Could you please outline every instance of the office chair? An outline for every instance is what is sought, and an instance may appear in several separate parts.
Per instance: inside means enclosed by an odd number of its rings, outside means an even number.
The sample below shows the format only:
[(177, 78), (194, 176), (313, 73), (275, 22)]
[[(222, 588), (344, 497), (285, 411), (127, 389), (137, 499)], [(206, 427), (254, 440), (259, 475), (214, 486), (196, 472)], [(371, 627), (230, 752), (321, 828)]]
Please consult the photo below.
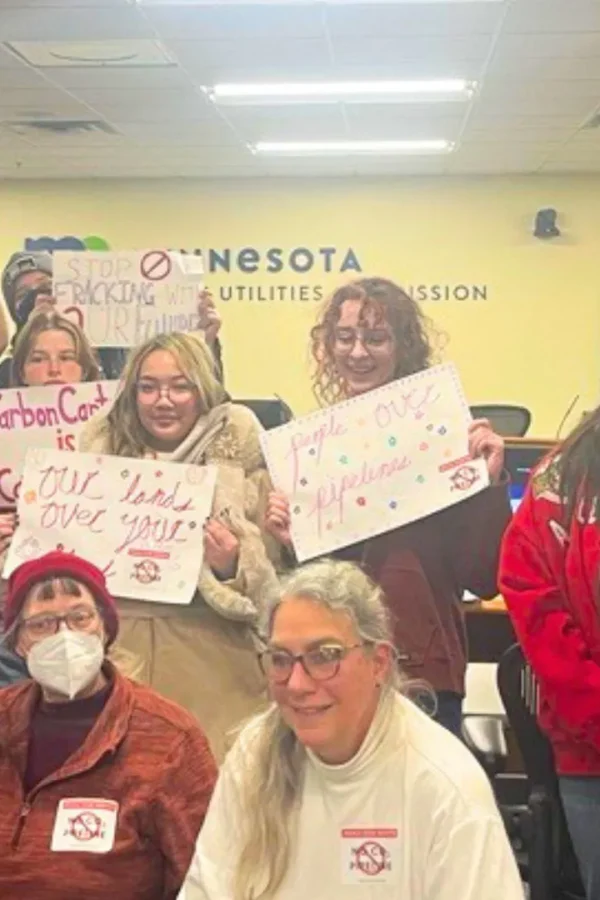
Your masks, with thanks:
[(531, 423), (531, 413), (527, 408), (513, 405), (492, 404), (470, 406), (470, 411), (473, 418), (487, 418), (496, 432), (503, 437), (523, 437), (527, 432)]
[(585, 894), (576, 859), (568, 832), (560, 795), (551, 746), (538, 724), (539, 689), (535, 678), (518, 645), (514, 645), (503, 654), (498, 667), (498, 687), (523, 759), (529, 783), (526, 830), (527, 856), (527, 878), (530, 890), (530, 900), (585, 900)]
[(289, 406), (284, 401), (279, 398), (271, 399), (236, 399), (235, 402), (239, 404), (244, 405), (254, 413), (264, 428), (268, 430), (287, 423), (293, 418), (293, 413)]

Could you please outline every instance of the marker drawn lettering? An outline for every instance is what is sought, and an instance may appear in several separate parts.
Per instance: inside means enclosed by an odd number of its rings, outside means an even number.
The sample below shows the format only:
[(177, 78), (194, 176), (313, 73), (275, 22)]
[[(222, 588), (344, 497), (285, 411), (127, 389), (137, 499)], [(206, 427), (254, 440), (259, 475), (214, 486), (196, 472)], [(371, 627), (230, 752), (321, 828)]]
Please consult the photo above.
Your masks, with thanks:
[(374, 411), (374, 418), (377, 425), (381, 428), (387, 428), (397, 419), (403, 420), (407, 417), (414, 418), (420, 418), (424, 415), (426, 410), (432, 406), (440, 399), (440, 395), (435, 385), (431, 384), (424, 388), (417, 387), (402, 393), (401, 397), (390, 401), (378, 403)]
[(168, 509), (178, 513), (190, 511), (194, 508), (191, 498), (178, 501), (178, 495), (182, 489), (181, 481), (176, 483), (174, 490), (164, 491), (161, 487), (149, 492), (140, 487), (142, 480), (141, 474), (136, 474), (123, 495), (119, 500), (119, 503), (126, 503), (136, 506), (155, 506), (161, 509)]
[(327, 420), (315, 430), (308, 430), (304, 432), (297, 432), (292, 436), (290, 449), (286, 456), (292, 459), (292, 484), (291, 493), (297, 492), (300, 476), (300, 457), (301, 451), (315, 449), (314, 459), (317, 464), (320, 462), (323, 448), (327, 440), (345, 435), (347, 431), (344, 425), (336, 420), (336, 413), (332, 411)]
[(79, 473), (76, 469), (71, 469), (67, 466), (59, 467), (51, 465), (40, 471), (41, 477), (39, 488), (39, 496), (44, 499), (52, 499), (57, 493), (66, 496), (75, 496), (91, 500), (97, 501), (102, 499), (102, 491), (98, 493), (93, 484), (100, 474), (98, 470), (86, 473)]
[(124, 513), (120, 518), (121, 523), (129, 529), (123, 541), (117, 547), (115, 553), (120, 553), (137, 542), (146, 542), (154, 544), (175, 543), (185, 543), (186, 538), (178, 535), (185, 521), (181, 519), (171, 521), (167, 518), (159, 516), (154, 517), (147, 515), (131, 515)]
[(323, 514), (328, 511), (328, 517), (336, 519), (339, 524), (344, 525), (347, 497), (362, 488), (383, 481), (408, 468), (412, 461), (406, 456), (391, 459), (373, 466), (364, 461), (358, 470), (345, 472), (340, 478), (330, 478), (327, 484), (320, 486), (316, 494), (314, 505), (307, 513), (308, 517), (316, 516), (318, 533), (322, 534)]

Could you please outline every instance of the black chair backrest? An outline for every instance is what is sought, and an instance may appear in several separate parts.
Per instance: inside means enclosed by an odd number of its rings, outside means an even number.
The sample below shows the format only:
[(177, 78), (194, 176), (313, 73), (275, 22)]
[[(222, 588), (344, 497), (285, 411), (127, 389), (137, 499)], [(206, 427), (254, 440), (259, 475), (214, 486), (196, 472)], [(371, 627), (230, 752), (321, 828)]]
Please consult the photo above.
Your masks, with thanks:
[(497, 678), (499, 691), (523, 758), (526, 772), (532, 785), (544, 786), (554, 791), (558, 790), (552, 750), (548, 740), (540, 728), (537, 719), (537, 714), (539, 707), (539, 690), (537, 682), (525, 658), (519, 645), (515, 644), (503, 654), (498, 665)]
[(531, 423), (531, 413), (527, 408), (520, 406), (496, 404), (483, 404), (470, 407), (471, 415), (475, 418), (485, 418), (489, 419), (495, 431), (503, 437), (523, 437), (527, 432)]
[[(532, 861), (532, 877), (538, 882), (542, 881), (551, 887), (551, 891), (542, 891), (543, 900), (558, 898), (581, 900), (585, 897), (577, 862), (565, 819), (551, 745), (539, 726), (537, 718), (540, 702), (539, 687), (534, 675), (519, 645), (513, 645), (502, 656), (498, 665), (497, 680), (500, 694), (521, 753), (530, 785), (530, 804), (532, 796), (546, 798), (546, 810), (553, 809), (552, 819), (547, 821), (535, 820), (534, 828), (547, 828), (546, 845), (547, 857)], [(531, 897), (539, 897), (540, 893), (532, 888)], [(537, 836), (543, 843), (544, 839), (541, 834)]]
[(247, 406), (257, 417), (265, 429), (268, 430), (287, 423), (293, 418), (293, 413), (289, 406), (284, 401), (279, 398), (272, 399), (235, 399), (236, 403)]

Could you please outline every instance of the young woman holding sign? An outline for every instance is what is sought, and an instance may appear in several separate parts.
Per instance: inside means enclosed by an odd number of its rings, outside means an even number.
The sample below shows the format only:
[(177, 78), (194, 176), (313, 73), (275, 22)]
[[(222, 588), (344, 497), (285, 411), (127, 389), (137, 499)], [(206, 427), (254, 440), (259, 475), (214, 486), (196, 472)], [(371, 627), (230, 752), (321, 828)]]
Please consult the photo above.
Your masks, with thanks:
[(204, 527), (204, 557), (196, 595), (190, 607), (120, 600), (122, 626), (119, 646), (135, 660), (131, 673), (196, 714), (207, 733), (217, 759), (223, 756), (230, 730), (264, 704), (264, 681), (257, 663), (254, 630), (263, 590), (277, 580), (260, 529), (270, 484), (259, 444), (260, 424), (247, 408), (226, 401), (224, 390), (216, 376), (213, 355), (205, 342), (194, 335), (174, 334), (157, 336), (133, 351), (125, 370), (121, 391), (109, 413), (91, 420), (78, 449), (88, 452), (219, 467), (212, 515)]
[[(426, 680), (437, 694), (437, 719), (456, 734), (460, 734), (467, 652), (461, 600), (466, 589), (481, 598), (493, 598), (497, 592), (497, 573), (500, 542), (511, 513), (503, 468), (504, 448), (502, 438), (493, 432), (487, 420), (476, 420), (469, 426), (469, 452), (486, 459), (491, 487), (461, 503), (416, 522), (349, 547), (335, 556), (360, 563), (382, 588), (394, 617), (394, 637), (402, 667), (410, 677)], [(426, 322), (417, 304), (395, 283), (381, 278), (363, 278), (338, 289), (327, 302), (310, 337), (315, 370), (312, 386), (321, 405), (328, 405), (376, 389), (396, 379), (421, 371), (431, 364), (433, 353)], [(266, 527), (281, 544), (292, 551), (289, 500), (281, 492), (273, 492), (269, 499)]]

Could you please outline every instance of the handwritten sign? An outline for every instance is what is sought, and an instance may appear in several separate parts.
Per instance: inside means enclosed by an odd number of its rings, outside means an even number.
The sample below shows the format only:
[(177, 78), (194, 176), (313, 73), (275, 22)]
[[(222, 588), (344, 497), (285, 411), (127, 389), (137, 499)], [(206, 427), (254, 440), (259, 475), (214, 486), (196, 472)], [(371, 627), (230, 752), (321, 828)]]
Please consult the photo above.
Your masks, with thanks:
[(290, 498), (292, 514), (292, 535), (298, 560), (303, 561), (412, 522), (461, 501), (483, 489), (489, 482), (485, 461), (471, 459), (468, 453), (469, 410), (454, 366), (437, 366), (262, 434), (261, 441), (273, 482)]
[(190, 332), (199, 328), (198, 307), (199, 292), (203, 289), (203, 258), (164, 250), (122, 252), (56, 251), (53, 255), (53, 288), (59, 311), (78, 323), (94, 347), (134, 347), (158, 334), (177, 331)]
[(78, 437), (88, 420), (101, 409), (108, 409), (116, 394), (118, 382), (104, 381), (74, 384), (12, 389), (0, 392), (0, 440), (2, 449), (0, 455), (0, 508), (7, 509), (16, 507), (23, 465), (27, 448), (43, 448), (76, 451)]
[(49, 450), (30, 450), (26, 457), (22, 488), (18, 506), (19, 526), (12, 540), (4, 572), (5, 578), (25, 560), (38, 557), (58, 547), (77, 554), (97, 565), (106, 575), (109, 589), (115, 596), (176, 604), (188, 604), (193, 597), (203, 559), (203, 523), (210, 514), (216, 479), (216, 468)]

